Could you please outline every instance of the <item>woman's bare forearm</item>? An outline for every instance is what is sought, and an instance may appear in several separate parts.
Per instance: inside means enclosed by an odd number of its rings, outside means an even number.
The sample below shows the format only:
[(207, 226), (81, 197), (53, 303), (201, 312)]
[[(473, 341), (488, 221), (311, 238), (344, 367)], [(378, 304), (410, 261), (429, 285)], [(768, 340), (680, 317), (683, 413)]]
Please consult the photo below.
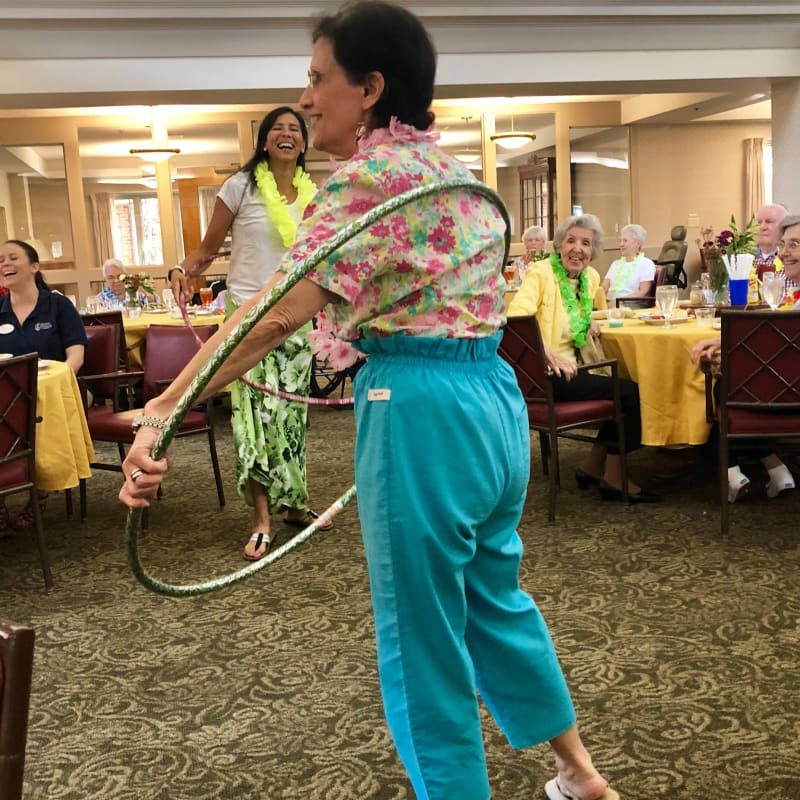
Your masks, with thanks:
[[(267, 354), (281, 344), (335, 297), (309, 280), (302, 279), (263, 317), (225, 360), (204, 389), (199, 399), (206, 399), (244, 374)], [(163, 418), (169, 416), (193, 379), (252, 307), (270, 290), (271, 285), (239, 307), (220, 329), (197, 353), (182, 372), (161, 395), (147, 403), (147, 412)]]

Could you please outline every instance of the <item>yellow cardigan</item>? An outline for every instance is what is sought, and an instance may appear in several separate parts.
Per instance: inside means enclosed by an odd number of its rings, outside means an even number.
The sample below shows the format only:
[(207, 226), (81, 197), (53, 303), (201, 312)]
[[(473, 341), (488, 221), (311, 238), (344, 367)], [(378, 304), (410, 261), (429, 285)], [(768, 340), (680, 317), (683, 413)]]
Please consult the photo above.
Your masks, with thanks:
[[(568, 324), (567, 314), (549, 259), (545, 259), (529, 265), (519, 289), (508, 307), (508, 316), (536, 316), (544, 343), (553, 348), (559, 349), (563, 332)], [(585, 269), (588, 279), (588, 290), (594, 296), (594, 307), (605, 309), (607, 306), (604, 292), (600, 287), (601, 277), (593, 267), (587, 265)]]

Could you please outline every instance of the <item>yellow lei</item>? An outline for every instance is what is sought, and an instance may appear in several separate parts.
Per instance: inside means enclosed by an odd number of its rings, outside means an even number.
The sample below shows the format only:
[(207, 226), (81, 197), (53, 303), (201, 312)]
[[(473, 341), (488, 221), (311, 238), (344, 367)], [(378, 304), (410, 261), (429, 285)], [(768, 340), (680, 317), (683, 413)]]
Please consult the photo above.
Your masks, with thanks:
[[(288, 204), (286, 198), (280, 194), (273, 174), (266, 163), (262, 161), (256, 167), (254, 173), (255, 181), (261, 195), (268, 216), (275, 226), (285, 247), (291, 246), (295, 241), (297, 225), (288, 210)], [(297, 201), (300, 205), (301, 214), (313, 197), (316, 191), (316, 187), (308, 175), (302, 168), (298, 166), (293, 177), (292, 185), (297, 191)]]

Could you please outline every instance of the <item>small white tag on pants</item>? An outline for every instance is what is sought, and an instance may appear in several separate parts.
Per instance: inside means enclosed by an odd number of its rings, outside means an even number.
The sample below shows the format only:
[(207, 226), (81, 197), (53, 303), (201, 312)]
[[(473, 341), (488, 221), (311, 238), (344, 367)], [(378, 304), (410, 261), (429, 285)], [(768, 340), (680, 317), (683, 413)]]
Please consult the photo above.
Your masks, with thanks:
[(367, 397), (368, 401), (389, 401), (391, 396), (391, 390), (387, 389), (369, 389)]

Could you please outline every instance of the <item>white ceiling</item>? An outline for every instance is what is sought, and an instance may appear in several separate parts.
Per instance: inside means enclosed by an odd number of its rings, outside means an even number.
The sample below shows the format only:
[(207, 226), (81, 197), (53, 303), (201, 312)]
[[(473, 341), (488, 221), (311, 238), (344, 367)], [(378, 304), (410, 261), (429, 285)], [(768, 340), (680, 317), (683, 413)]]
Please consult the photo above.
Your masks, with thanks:
[[(418, 0), (402, 3), (423, 17), (439, 52), (436, 111), (440, 130), (453, 147), (477, 147), (481, 113), (488, 108), (498, 113), (497, 130), (513, 127), (537, 131), (537, 149), (553, 137), (552, 116), (540, 106), (603, 100), (619, 104), (621, 123), (634, 124), (770, 119), (769, 95), (774, 81), (800, 76), (800, 4), (795, 0), (779, 2), (629, 2), (625, 0), (548, 2)], [(221, 102), (226, 110), (251, 109), (255, 120), (273, 103), (296, 102), (305, 80), (312, 16), (340, 5), (330, 1), (221, 0), (27, 0), (23, 2), (0, 2), (0, 118), (63, 115), (88, 117), (80, 132), (80, 149), (90, 172), (127, 168), (127, 148), (148, 139), (147, 106), (166, 106), (170, 138), (183, 150), (173, 161), (176, 168), (190, 169), (197, 158), (216, 167), (239, 160), (235, 126), (182, 121), (179, 110), (208, 113)], [(93, 118), (122, 113), (129, 118), (117, 128), (93, 127)], [(50, 162), (46, 153), (38, 153), (39, 166)]]

